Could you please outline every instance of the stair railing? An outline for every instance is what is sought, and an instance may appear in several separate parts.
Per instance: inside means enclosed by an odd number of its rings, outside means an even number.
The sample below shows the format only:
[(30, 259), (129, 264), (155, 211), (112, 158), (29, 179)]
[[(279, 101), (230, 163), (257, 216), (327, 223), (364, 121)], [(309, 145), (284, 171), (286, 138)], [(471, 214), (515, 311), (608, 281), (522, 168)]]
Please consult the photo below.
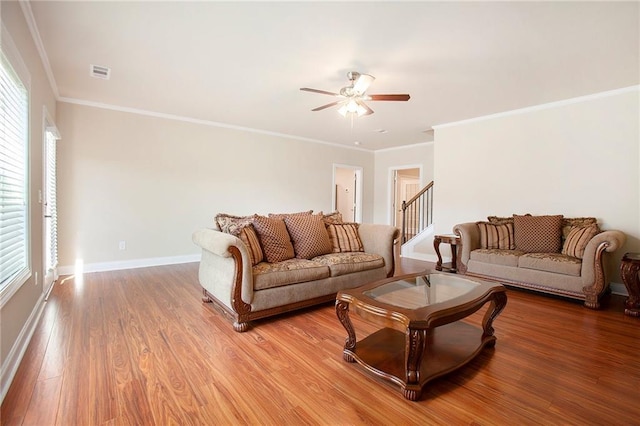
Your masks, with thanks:
[(421, 190), (413, 197), (410, 200), (402, 202), (402, 230), (401, 240), (403, 244), (416, 236), (426, 228), (432, 224), (433, 220), (433, 180)]

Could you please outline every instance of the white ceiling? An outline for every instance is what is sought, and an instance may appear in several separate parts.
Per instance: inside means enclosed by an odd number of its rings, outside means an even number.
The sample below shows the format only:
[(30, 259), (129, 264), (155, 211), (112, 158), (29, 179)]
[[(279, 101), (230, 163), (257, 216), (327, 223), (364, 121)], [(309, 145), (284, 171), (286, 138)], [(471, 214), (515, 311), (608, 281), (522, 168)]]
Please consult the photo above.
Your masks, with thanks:
[[(431, 126), (640, 84), (639, 2), (271, 2), (98, 2), (30, 1), (30, 5), (60, 98), (150, 111), (314, 140), (353, 146), (357, 140), (362, 148), (374, 150), (430, 141), (430, 136), (423, 132)], [(409, 102), (369, 102), (375, 114), (351, 122), (338, 114), (336, 107), (313, 113), (311, 109), (335, 100), (329, 96), (299, 91), (304, 86), (335, 92), (347, 84), (346, 72), (354, 70), (377, 77), (368, 93), (410, 93)], [(112, 68), (110, 81), (89, 77), (90, 63)]]

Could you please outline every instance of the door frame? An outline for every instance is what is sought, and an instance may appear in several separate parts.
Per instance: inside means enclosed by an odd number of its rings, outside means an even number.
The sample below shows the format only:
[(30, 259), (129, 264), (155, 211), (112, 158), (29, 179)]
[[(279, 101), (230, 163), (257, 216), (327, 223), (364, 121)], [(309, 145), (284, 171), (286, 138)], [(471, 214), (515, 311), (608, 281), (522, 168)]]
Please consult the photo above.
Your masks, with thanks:
[(421, 189), (424, 185), (424, 181), (423, 164), (416, 164), (414, 165), (391, 166), (388, 170), (387, 207), (387, 223), (390, 225), (394, 225), (395, 221), (396, 208), (395, 207), (395, 196), (397, 188), (396, 183), (396, 176), (399, 171), (413, 169), (419, 169), (419, 176), (418, 178)]
[(53, 287), (53, 285), (58, 278), (57, 265), (54, 265), (50, 271), (47, 264), (47, 245), (48, 241), (47, 234), (46, 212), (47, 200), (47, 164), (48, 166), (47, 157), (48, 150), (47, 137), (47, 133), (53, 134), (56, 140), (61, 140), (60, 134), (46, 106), (43, 106), (43, 146), (42, 150), (43, 156), (42, 169), (42, 190), (39, 191), (39, 201), (41, 205), (42, 219), (43, 223), (42, 230), (42, 292), (48, 296)]
[(332, 171), (332, 211), (336, 211), (337, 206), (336, 203), (336, 173), (337, 169), (348, 169), (354, 171), (355, 181), (355, 220), (358, 224), (362, 222), (363, 212), (363, 182), (362, 184), (363, 176), (363, 168), (359, 166), (350, 165), (334, 163)]

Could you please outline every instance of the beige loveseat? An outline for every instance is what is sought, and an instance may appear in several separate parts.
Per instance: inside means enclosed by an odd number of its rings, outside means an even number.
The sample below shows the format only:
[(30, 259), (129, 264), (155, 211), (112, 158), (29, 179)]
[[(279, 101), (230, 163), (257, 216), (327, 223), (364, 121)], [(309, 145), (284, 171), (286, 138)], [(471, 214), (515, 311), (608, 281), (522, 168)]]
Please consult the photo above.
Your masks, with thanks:
[(361, 286), (372, 281), (392, 276), (394, 272), (394, 245), (399, 235), (399, 229), (387, 225), (343, 223), (338, 212), (328, 215), (306, 213), (242, 217), (220, 214), (216, 217), (217, 229), (200, 229), (193, 234), (193, 242), (203, 249), (199, 270), (199, 280), (203, 290), (205, 302), (213, 302), (234, 318), (233, 329), (240, 332), (248, 330), (250, 321), (334, 300), (339, 290)]
[(622, 232), (614, 230), (600, 231), (596, 218), (565, 218), (561, 215), (546, 216), (515, 215), (503, 218), (492, 216), (486, 221), (457, 224), (452, 230), (460, 237), (461, 245), (458, 249), (458, 272), (509, 285), (582, 300), (587, 307), (596, 309), (600, 307), (600, 298), (609, 291), (609, 282), (606, 276), (605, 256), (617, 250), (624, 244), (626, 237)]

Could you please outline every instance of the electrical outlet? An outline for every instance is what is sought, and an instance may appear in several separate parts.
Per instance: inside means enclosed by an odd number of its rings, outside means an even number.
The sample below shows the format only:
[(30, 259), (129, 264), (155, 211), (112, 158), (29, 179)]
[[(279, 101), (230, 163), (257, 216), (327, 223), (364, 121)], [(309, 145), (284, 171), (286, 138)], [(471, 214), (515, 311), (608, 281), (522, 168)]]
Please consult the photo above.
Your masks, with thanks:
[(126, 240), (125, 242), (124, 240), (119, 242), (119, 250), (126, 250)]

